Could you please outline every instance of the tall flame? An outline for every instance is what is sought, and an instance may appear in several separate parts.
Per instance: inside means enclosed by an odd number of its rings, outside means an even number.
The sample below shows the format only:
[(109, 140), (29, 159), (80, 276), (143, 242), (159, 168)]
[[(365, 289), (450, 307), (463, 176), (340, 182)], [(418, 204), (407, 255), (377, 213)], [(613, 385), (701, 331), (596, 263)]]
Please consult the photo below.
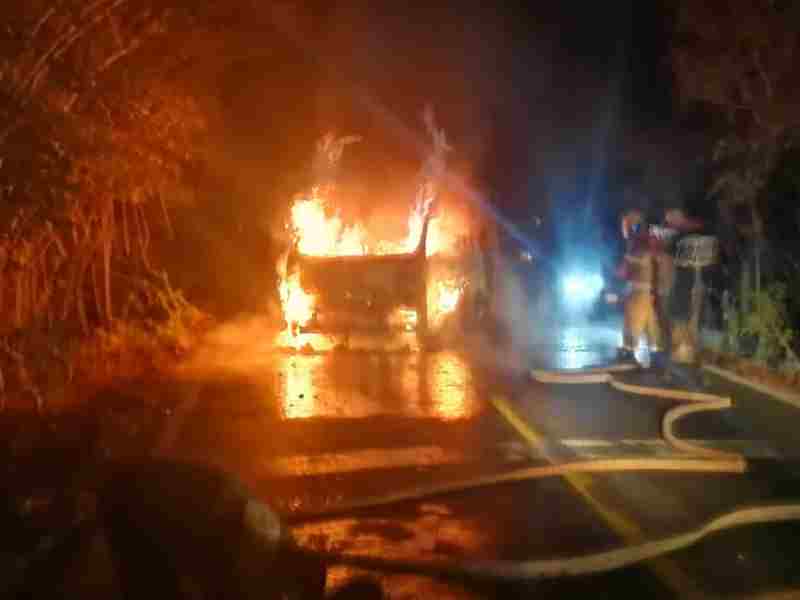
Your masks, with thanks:
[(363, 228), (357, 224), (349, 227), (344, 226), (339, 216), (327, 217), (324, 204), (318, 197), (296, 201), (291, 209), (291, 224), (297, 238), (297, 247), (302, 254), (316, 256), (339, 256), (362, 255), (366, 253), (365, 234)]
[[(374, 240), (361, 224), (345, 225), (338, 215), (329, 216), (325, 201), (317, 196), (296, 200), (291, 209), (291, 222), (288, 226), (294, 236), (299, 251), (303, 254), (311, 256), (346, 256), (376, 254), (381, 255), (413, 252), (417, 249), (422, 233), (425, 218), (430, 212), (431, 200), (419, 202), (413, 209), (407, 221), (407, 235), (400, 241), (384, 240)], [(452, 251), (456, 247), (457, 233), (446, 230), (447, 220), (446, 215), (438, 215), (431, 218), (426, 243), (426, 256)]]

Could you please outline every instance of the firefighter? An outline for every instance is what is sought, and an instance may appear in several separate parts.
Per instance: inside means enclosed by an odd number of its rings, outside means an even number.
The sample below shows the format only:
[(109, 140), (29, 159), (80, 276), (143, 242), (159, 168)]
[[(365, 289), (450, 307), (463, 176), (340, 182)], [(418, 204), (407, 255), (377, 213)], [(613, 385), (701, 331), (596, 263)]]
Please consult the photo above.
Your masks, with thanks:
[[(691, 323), (692, 319), (692, 295), (696, 284), (694, 270), (691, 266), (679, 261), (675, 269), (674, 284), (671, 291), (669, 303), (669, 319), (671, 324), (670, 345), (673, 361), (679, 363), (692, 363), (696, 356), (696, 344), (697, 340), (693, 339)], [(674, 209), (667, 212), (665, 219), (666, 225), (676, 232), (673, 245), (676, 249), (673, 253), (678, 252), (678, 248), (687, 237), (703, 232), (704, 224), (696, 219), (689, 218), (683, 210)]]
[(645, 335), (651, 349), (651, 366), (657, 369), (664, 368), (664, 355), (662, 349), (661, 325), (657, 309), (658, 279), (657, 261), (658, 245), (650, 233), (640, 212), (631, 211), (624, 216), (622, 225), (627, 247), (623, 262), (618, 271), (619, 275), (628, 281), (628, 289), (625, 301), (623, 339), (623, 347), (619, 350), (618, 358), (623, 361), (635, 361), (634, 351), (640, 338)]
[(630, 250), (635, 234), (639, 232), (642, 226), (644, 219), (642, 212), (636, 209), (625, 212), (621, 219), (621, 227), (623, 238), (625, 241), (625, 246), (626, 255)]
[(670, 301), (675, 279), (674, 248), (674, 241), (678, 232), (672, 225), (670, 217), (674, 214), (674, 210), (666, 210), (662, 225), (651, 227), (650, 231), (655, 260), (656, 276), (655, 274), (656, 289), (655, 302), (665, 349), (669, 350), (671, 346), (671, 334)]
[[(642, 225), (643, 219), (642, 213), (637, 210), (630, 210), (623, 214), (620, 221), (621, 225), (621, 231), (625, 246), (625, 259), (631, 251), (635, 236), (639, 231)], [(633, 353), (633, 347), (627, 348), (627, 341), (631, 336), (628, 328), (627, 309), (626, 311), (626, 317), (623, 323), (623, 346), (618, 349), (618, 360), (626, 362), (635, 360)], [(631, 285), (628, 279), (628, 271), (626, 263), (624, 259), (623, 262), (617, 270), (617, 276), (628, 281), (625, 294), (626, 300), (629, 295)]]

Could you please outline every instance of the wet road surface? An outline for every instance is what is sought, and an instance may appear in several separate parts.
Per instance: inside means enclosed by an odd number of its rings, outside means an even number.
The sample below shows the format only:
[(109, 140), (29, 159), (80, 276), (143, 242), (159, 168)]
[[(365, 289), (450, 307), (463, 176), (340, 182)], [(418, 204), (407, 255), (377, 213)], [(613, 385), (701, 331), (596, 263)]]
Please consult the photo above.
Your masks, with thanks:
[[(388, 348), (367, 344), (342, 351), (331, 340), (309, 339), (301, 352), (276, 349), (265, 334), (234, 329), (217, 334), (180, 376), (195, 392), (167, 448), (171, 456), (216, 465), (237, 474), (261, 497), (288, 516), (375, 494), (551, 462), (557, 457), (674, 456), (660, 438), (661, 417), (674, 402), (622, 393), (604, 384), (572, 386), (537, 384), (486, 347), (422, 352), (402, 340)], [(510, 484), (368, 510), (323, 521), (298, 523), (294, 531), (301, 543), (313, 547), (386, 557), (520, 560), (584, 554), (682, 531), (741, 504), (800, 496), (791, 455), (795, 446), (790, 432), (770, 425), (796, 418), (793, 409), (772, 405), (763, 412), (757, 400), (747, 399), (730, 411), (693, 417), (678, 428), (678, 434), (758, 459), (781, 457), (781, 469), (759, 468), (743, 475), (653, 474), (582, 475)], [(602, 597), (648, 594), (654, 598), (684, 596), (718, 597), (800, 584), (795, 558), (798, 527), (784, 524), (723, 533), (691, 550), (612, 574), (533, 584), (459, 584), (406, 575), (380, 575), (379, 580), (391, 598), (480, 598), (535, 593), (537, 597), (566, 597), (586, 593)], [(576, 369), (609, 361), (619, 335), (613, 326), (584, 326), (541, 340), (515, 364)], [(508, 411), (547, 444), (548, 451), (532, 447), (503, 411)], [(333, 588), (360, 573), (350, 568), (334, 568), (328, 582)]]

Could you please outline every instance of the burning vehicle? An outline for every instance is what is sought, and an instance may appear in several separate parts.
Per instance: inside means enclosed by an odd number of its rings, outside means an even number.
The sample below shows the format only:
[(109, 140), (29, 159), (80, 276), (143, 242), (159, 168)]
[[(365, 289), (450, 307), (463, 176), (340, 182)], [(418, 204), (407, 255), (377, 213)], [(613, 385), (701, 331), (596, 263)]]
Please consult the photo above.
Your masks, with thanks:
[(278, 266), (280, 298), (289, 342), (294, 343), (302, 332), (414, 331), (421, 341), (446, 330), (461, 329), (481, 323), (489, 308), (492, 266), (490, 225), (469, 211), (465, 203), (444, 204), (441, 192), (445, 173), (446, 155), (452, 150), (442, 129), (437, 127), (429, 106), (422, 117), (431, 141), (418, 181), (416, 196), (406, 221), (406, 232), (395, 237), (384, 232), (379, 233), (360, 222), (345, 223), (340, 215), (335, 174), (345, 146), (360, 141), (358, 136), (336, 137), (329, 133), (318, 142), (314, 166), (315, 184), (307, 195), (296, 197), (291, 206), (287, 226), (291, 239), (290, 247)]
[(361, 225), (345, 226), (338, 216), (331, 215), (323, 198), (314, 195), (307, 199), (300, 199), (292, 205), (290, 226), (295, 240), (280, 266), (280, 295), (288, 333), (292, 338), (303, 332), (347, 333), (354, 330), (383, 332), (414, 331), (423, 340), (449, 326), (468, 328), (480, 322), (488, 306), (490, 258), (484, 245), (469, 229), (465, 232), (449, 229), (457, 220), (432, 211), (432, 199), (422, 200), (414, 208), (408, 220), (408, 232), (405, 239), (394, 242), (383, 240), (373, 241)]

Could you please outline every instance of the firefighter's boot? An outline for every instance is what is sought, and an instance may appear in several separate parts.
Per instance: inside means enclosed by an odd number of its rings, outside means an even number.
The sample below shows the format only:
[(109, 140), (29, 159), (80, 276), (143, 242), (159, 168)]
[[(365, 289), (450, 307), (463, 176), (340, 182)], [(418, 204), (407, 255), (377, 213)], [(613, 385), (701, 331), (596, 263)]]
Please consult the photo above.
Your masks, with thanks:
[(650, 370), (659, 375), (666, 375), (669, 370), (669, 358), (666, 352), (660, 351), (654, 351), (650, 353)]

